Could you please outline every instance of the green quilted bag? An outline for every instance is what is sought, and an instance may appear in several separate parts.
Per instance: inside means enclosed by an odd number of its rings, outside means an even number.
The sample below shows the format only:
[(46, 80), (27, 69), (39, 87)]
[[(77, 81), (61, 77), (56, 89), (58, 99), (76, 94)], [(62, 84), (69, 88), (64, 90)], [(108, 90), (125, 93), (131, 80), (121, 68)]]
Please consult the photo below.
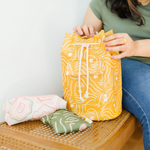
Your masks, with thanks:
[(68, 110), (64, 109), (60, 109), (42, 118), (41, 120), (44, 124), (49, 125), (53, 128), (54, 132), (59, 134), (62, 133), (68, 133), (73, 132), (80, 131), (84, 130), (89, 127), (91, 127), (93, 126), (82, 118), (78, 116), (74, 113)]

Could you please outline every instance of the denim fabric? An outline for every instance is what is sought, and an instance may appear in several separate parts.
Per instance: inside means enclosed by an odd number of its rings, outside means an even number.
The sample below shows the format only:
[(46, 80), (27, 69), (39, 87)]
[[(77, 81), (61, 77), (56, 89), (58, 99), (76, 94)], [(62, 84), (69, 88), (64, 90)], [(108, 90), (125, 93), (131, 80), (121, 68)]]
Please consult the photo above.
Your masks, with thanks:
[(123, 108), (124, 108), (133, 114), (140, 122), (142, 126), (143, 134), (143, 141), (145, 150), (150, 150), (150, 65), (145, 64), (138, 61), (127, 59), (123, 59), (121, 60), (122, 70), (122, 85), (123, 95), (122, 104)]

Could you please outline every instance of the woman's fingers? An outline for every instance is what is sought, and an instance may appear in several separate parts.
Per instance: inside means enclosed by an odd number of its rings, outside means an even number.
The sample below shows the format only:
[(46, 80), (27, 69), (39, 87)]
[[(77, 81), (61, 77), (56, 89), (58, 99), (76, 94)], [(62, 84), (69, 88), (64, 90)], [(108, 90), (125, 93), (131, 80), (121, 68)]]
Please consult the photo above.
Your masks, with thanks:
[(77, 26), (76, 29), (77, 31), (76, 32), (81, 36), (85, 35), (84, 34), (84, 33), (81, 26)]
[(89, 27), (87, 25), (83, 25), (83, 30), (86, 36), (88, 37), (90, 35), (89, 31)]
[(106, 47), (110, 47), (117, 46), (124, 45), (125, 41), (125, 39), (123, 38), (117, 38), (119, 39), (115, 39), (111, 41), (106, 42), (105, 45)]
[(88, 36), (86, 37), (91, 36), (93, 37), (96, 33), (95, 28), (92, 26), (83, 25), (83, 27), (79, 26), (73, 27), (74, 32), (76, 32), (81, 36)]
[(76, 27), (77, 26), (73, 27), (74, 32), (75, 32), (77, 31)]
[(135, 41), (133, 41), (131, 37), (126, 33), (116, 33), (118, 34), (114, 34), (107, 37), (102, 41), (105, 42), (105, 50), (108, 51), (122, 51), (122, 53), (120, 54), (111, 56), (112, 59), (120, 59), (126, 57), (134, 56), (135, 50)]
[(111, 47), (106, 47), (105, 50), (107, 51), (111, 51), (109, 52), (113, 51), (111, 52), (116, 51), (124, 51), (125, 49), (123, 45), (119, 46)]
[(89, 26), (89, 29), (91, 37), (93, 37), (96, 33), (95, 28), (93, 26)]
[(103, 42), (107, 42), (120, 38), (127, 38), (128, 36), (128, 34), (126, 33), (118, 33), (111, 35), (104, 39)]
[(126, 54), (127, 53), (123, 52), (120, 54), (111, 56), (112, 59), (121, 59), (127, 56), (126, 55)]

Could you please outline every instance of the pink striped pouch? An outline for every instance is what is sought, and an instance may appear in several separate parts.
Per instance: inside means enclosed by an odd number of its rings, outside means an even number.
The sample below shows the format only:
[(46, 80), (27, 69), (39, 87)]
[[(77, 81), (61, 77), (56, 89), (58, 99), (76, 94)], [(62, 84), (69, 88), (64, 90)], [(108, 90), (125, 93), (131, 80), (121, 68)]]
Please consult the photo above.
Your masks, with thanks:
[(54, 112), (58, 109), (66, 109), (66, 106), (67, 102), (58, 96), (56, 95), (45, 95), (43, 96), (24, 96), (12, 99), (6, 102), (5, 107), (5, 120), (8, 124), (9, 126), (26, 121), (33, 120), (38, 120), (47, 115)]

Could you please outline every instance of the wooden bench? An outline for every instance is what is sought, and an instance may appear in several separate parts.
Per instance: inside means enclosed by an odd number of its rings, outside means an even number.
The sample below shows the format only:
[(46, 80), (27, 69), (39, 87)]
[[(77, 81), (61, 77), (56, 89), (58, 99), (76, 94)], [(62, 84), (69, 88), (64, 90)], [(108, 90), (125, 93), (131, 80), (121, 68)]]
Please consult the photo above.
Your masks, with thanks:
[(87, 129), (83, 131), (70, 134), (62, 135), (58, 135), (53, 132), (52, 128), (46, 125), (45, 125), (40, 121), (32, 121), (26, 122), (11, 126), (10, 127), (4, 122), (0, 124), (0, 150), (7, 150), (5, 149), (12, 150), (66, 150), (78, 150), (82, 149), (87, 150), (121, 150), (125, 144), (133, 134), (139, 123), (139, 121), (130, 113), (124, 109), (123, 110), (120, 116), (115, 119), (107, 121), (95, 122), (93, 123), (93, 127)]

